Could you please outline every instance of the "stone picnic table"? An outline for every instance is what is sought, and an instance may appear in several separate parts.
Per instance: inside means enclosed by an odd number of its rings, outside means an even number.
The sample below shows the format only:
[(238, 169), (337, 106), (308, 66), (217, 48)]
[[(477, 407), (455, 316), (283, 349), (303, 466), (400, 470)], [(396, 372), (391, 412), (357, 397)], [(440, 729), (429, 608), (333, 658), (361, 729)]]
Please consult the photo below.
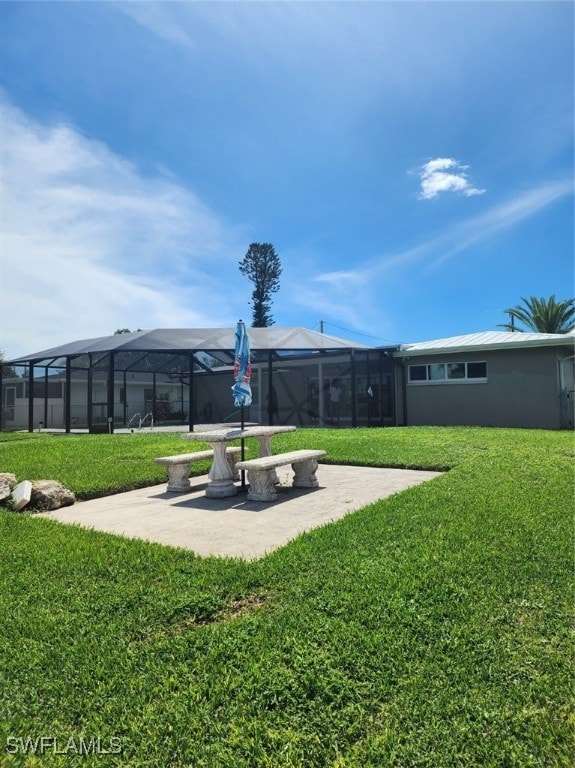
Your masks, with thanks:
[(296, 426), (285, 425), (287, 426), (262, 426), (216, 430), (203, 432), (193, 432), (181, 434), (182, 439), (208, 443), (213, 449), (213, 461), (208, 476), (210, 481), (206, 489), (206, 497), (221, 498), (235, 495), (238, 491), (234, 483), (232, 470), (226, 458), (226, 450), (233, 441), (246, 438), (257, 438), (259, 445), (259, 457), (272, 456), (271, 441), (276, 434), (296, 431)]

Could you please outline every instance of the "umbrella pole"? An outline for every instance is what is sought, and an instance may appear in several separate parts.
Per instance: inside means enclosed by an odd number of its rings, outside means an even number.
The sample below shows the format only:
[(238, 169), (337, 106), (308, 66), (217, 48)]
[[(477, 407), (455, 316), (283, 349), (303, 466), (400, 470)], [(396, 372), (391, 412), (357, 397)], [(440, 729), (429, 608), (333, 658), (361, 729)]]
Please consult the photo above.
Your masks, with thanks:
[[(240, 406), (241, 420), (241, 431), (243, 432), (245, 426), (244, 413), (244, 405)], [(241, 439), (241, 461), (244, 461), (245, 453), (245, 442), (243, 436)], [(241, 485), (242, 489), (245, 488), (245, 470), (241, 470)]]

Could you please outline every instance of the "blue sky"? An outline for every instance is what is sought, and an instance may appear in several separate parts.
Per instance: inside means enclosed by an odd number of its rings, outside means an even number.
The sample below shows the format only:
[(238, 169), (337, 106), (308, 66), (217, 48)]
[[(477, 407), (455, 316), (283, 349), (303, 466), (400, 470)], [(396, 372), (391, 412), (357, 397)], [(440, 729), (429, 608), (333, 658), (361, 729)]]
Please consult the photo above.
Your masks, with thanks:
[(284, 269), (272, 309), (275, 325), (317, 327), (322, 319), (327, 333), (371, 344), (411, 342), (494, 329), (506, 320), (503, 310), (528, 296), (574, 296), (573, 179), (574, 10), (571, 2), (138, 2), (0, 2), (0, 204), (2, 289), (0, 347), (11, 358), (65, 342), (113, 333), (116, 328), (231, 326), (240, 317), (250, 321), (251, 284), (237, 268), (251, 242), (272, 242)]

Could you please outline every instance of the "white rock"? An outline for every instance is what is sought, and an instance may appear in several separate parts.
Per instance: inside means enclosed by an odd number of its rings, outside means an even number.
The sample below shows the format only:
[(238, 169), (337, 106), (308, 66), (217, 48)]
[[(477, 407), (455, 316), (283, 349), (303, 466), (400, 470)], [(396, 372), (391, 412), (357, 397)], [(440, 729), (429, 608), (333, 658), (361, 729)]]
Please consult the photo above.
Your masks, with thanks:
[(12, 506), (15, 511), (19, 511), (25, 507), (30, 501), (32, 490), (32, 482), (25, 480), (16, 485), (12, 492)]

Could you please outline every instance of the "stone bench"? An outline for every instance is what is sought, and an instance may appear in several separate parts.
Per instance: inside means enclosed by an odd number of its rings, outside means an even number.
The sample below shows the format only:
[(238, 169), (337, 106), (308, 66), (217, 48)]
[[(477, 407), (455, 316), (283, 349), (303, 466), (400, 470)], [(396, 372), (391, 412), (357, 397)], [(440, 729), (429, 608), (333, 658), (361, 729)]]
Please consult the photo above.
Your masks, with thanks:
[(316, 473), (318, 465), (317, 459), (327, 454), (322, 450), (310, 450), (302, 449), (286, 453), (268, 456), (237, 462), (236, 470), (246, 470), (248, 474), (249, 489), (247, 499), (254, 501), (261, 501), (268, 502), (277, 500), (277, 495), (274, 485), (277, 480), (275, 471), (279, 466), (291, 465), (294, 471), (293, 486), (304, 488), (316, 488), (319, 484), (316, 477)]
[[(189, 479), (191, 468), (191, 464), (198, 461), (209, 459), (213, 459), (213, 450), (206, 450), (192, 453), (161, 457), (154, 459), (155, 463), (167, 465), (168, 478), (167, 491), (171, 492), (180, 493), (188, 492), (191, 488)], [(237, 458), (241, 451), (241, 447), (229, 447), (225, 453), (235, 481), (239, 479), (239, 473), (236, 467)]]

